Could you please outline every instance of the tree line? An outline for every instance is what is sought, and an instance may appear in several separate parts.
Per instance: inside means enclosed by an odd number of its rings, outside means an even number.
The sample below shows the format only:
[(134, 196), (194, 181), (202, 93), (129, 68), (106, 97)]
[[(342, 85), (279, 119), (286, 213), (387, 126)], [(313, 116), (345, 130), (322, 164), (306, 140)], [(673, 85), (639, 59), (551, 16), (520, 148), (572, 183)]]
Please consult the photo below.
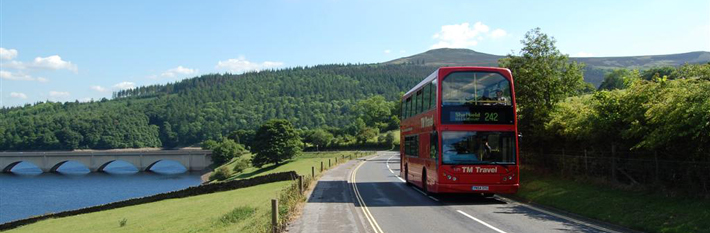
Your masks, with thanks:
[(710, 64), (688, 64), (677, 67), (660, 67), (644, 70), (617, 69), (607, 73), (602, 83), (597, 90), (582, 81), (584, 64), (569, 61), (568, 56), (559, 52), (555, 45), (555, 39), (543, 33), (537, 28), (526, 34), (522, 41), (523, 49), (517, 54), (511, 54), (500, 61), (500, 66), (511, 69), (514, 76), (519, 117), (519, 129), (523, 134), (523, 150), (536, 150), (544, 147), (552, 149), (571, 148), (610, 151), (614, 148), (629, 151), (662, 151), (667, 159), (699, 161), (710, 161)]

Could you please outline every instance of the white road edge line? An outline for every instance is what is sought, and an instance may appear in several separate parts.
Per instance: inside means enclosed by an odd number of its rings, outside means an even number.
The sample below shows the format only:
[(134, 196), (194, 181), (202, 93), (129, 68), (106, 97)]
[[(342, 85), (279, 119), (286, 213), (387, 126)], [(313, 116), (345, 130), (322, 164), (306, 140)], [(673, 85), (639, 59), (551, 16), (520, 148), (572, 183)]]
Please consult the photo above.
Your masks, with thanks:
[(500, 233), (507, 233), (495, 227), (491, 226), (491, 225), (476, 218), (460, 210), (458, 210), (456, 211), (463, 215), (483, 225)]
[(363, 213), (370, 224), (370, 225), (375, 233), (384, 233), (377, 223), (373, 216), (372, 215), (369, 211), (365, 203), (360, 194), (355, 180), (357, 171), (365, 162), (366, 161), (362, 161), (351, 173), (351, 183), (357, 200), (360, 205), (363, 212)]
[(496, 196), (496, 198), (501, 200), (507, 203), (514, 203), (520, 206), (521, 206), (549, 215), (569, 221), (578, 224), (593, 228), (601, 231), (613, 233), (619, 233), (619, 231), (612, 230), (604, 227), (582, 221), (562, 215), (558, 214), (542, 209), (523, 203), (507, 198), (499, 196)]
[(399, 179), (402, 182), (407, 182), (403, 179), (398, 175), (394, 173), (392, 169), (391, 169), (389, 164), (391, 159), (397, 155), (394, 155), (388, 158), (386, 163), (387, 167), (391, 173), (395, 175), (395, 177)]
[[(394, 155), (388, 158), (386, 163), (387, 165), (387, 167), (391, 173), (396, 175), (395, 176), (402, 182), (406, 182), (405, 180), (400, 177), (400, 176), (395, 174), (393, 171), (390, 167), (389, 164), (391, 159), (397, 155)], [(441, 202), (436, 198), (431, 196), (418, 189), (415, 188), (413, 189), (421, 193), (431, 199), (437, 202)]]

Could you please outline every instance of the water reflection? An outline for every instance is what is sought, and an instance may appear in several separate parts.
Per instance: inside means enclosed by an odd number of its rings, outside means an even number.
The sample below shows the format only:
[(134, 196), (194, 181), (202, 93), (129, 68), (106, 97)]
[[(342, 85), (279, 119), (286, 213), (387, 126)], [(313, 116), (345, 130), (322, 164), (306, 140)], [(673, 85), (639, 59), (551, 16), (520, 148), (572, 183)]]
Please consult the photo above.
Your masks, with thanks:
[(41, 169), (32, 163), (23, 161), (14, 166), (10, 171), (11, 172), (17, 175), (28, 176), (36, 176), (42, 173), (43, 173)]
[(67, 175), (83, 175), (87, 174), (92, 171), (90, 171), (86, 166), (79, 162), (73, 161), (70, 160), (65, 162), (59, 166), (56, 170), (56, 172)]
[(183, 173), (187, 171), (187, 169), (178, 162), (177, 161), (169, 160), (162, 160), (160, 161), (159, 161), (150, 168), (150, 171), (153, 172), (160, 174), (178, 174)]
[(60, 173), (44, 173), (36, 166), (31, 163), (20, 163), (11, 170), (12, 174), (0, 174), (0, 223), (42, 214), (80, 208), (149, 195), (181, 189), (200, 184), (200, 174), (187, 172), (185, 168), (176, 162), (165, 161), (155, 165), (152, 172), (140, 172), (132, 165), (124, 161), (116, 161), (106, 166), (105, 172), (86, 172), (89, 170), (82, 164), (77, 162), (64, 164), (58, 169)]
[(111, 162), (103, 168), (103, 171), (109, 174), (120, 175), (128, 175), (136, 173), (140, 171), (134, 166), (132, 164), (122, 160), (118, 160)]

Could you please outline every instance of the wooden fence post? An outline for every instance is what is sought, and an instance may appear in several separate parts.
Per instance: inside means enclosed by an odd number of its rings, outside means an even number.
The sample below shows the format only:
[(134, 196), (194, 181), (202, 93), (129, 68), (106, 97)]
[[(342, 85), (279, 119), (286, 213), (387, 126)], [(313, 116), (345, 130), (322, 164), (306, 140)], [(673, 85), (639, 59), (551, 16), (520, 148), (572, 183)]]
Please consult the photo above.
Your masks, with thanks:
[(303, 177), (301, 174), (298, 178), (299, 192), (301, 194), (303, 194)]
[(616, 160), (615, 162), (616, 154), (616, 147), (613, 143), (612, 145), (612, 149), (611, 164), (611, 173), (613, 181), (616, 181)]
[(584, 148), (584, 174), (588, 176), (589, 174), (589, 162), (587, 162), (587, 148)]
[(332, 167), (331, 166), (331, 159), (328, 159), (328, 168)]
[(567, 156), (565, 156), (565, 148), (562, 148), (562, 175), (566, 174), (565, 173), (565, 169), (567, 169)]
[(338, 159), (339, 158), (335, 157), (335, 164), (338, 164)]
[(272, 232), (274, 233), (278, 233), (279, 229), (278, 228), (278, 201), (277, 199), (273, 199), (271, 200), (272, 214)]
[(321, 161), (320, 171), (322, 174), (323, 170), (323, 161)]
[(312, 178), (316, 177), (315, 176), (315, 170), (313, 165), (312, 167)]
[(659, 183), (659, 163), (658, 158), (657, 151), (654, 151), (655, 168), (655, 182), (658, 183)]

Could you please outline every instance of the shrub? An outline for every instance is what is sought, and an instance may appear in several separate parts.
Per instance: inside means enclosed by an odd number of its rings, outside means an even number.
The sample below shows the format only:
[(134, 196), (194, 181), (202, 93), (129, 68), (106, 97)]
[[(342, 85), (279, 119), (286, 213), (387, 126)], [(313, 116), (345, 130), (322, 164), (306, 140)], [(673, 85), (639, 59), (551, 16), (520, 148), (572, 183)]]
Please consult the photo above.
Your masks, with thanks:
[(127, 223), (127, 220), (128, 219), (124, 218), (119, 221), (119, 225), (120, 227), (124, 227)]
[(218, 146), (218, 143), (216, 141), (212, 140), (205, 140), (207, 141), (203, 141), (201, 144), (202, 149), (207, 150), (212, 150)]
[(241, 156), (247, 152), (241, 144), (238, 144), (232, 140), (225, 138), (213, 149), (212, 160), (215, 164), (223, 164), (229, 161), (233, 158)]
[(210, 180), (217, 180), (219, 181), (224, 180), (228, 178), (232, 175), (232, 173), (227, 167), (223, 166), (218, 168), (210, 175)]
[(250, 163), (251, 163), (250, 159), (239, 159), (235, 164), (233, 170), (234, 173), (240, 173), (244, 171), (246, 169), (250, 167)]

